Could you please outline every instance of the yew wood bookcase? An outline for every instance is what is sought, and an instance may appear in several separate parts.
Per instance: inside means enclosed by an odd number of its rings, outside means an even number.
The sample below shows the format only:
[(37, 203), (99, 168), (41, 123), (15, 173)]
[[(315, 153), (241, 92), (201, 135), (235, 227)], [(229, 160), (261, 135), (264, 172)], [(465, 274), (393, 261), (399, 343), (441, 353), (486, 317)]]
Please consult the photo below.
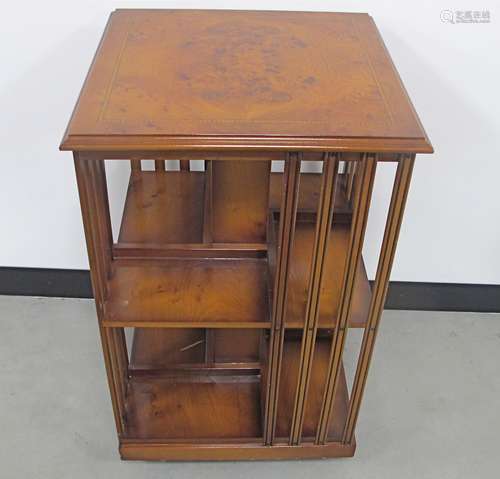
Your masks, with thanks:
[[(60, 148), (73, 152), (102, 345), (122, 458), (153, 460), (214, 460), (340, 457), (355, 454), (354, 433), (382, 310), (416, 154), (433, 151), (370, 15), (364, 14), (247, 11), (117, 10), (111, 15)], [(379, 162), (394, 162), (397, 166), (376, 275), (371, 287), (361, 255), (376, 169)], [(119, 234), (112, 236), (105, 167), (111, 161), (130, 161), (131, 173)], [(351, 389), (347, 385), (343, 362), (344, 345), (350, 328), (364, 328), (363, 337)]]

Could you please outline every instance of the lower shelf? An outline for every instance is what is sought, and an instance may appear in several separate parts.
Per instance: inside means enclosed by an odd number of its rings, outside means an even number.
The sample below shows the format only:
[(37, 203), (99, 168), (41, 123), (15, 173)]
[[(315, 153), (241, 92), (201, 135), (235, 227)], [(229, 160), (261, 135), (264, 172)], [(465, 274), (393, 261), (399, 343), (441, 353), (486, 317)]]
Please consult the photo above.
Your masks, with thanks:
[(256, 439), (262, 437), (260, 402), (260, 380), (258, 376), (205, 376), (194, 378), (134, 378), (130, 380), (127, 399), (127, 438), (183, 440), (189, 441), (202, 439), (207, 440)]
[[(126, 409), (126, 430), (122, 439), (123, 444), (161, 444), (165, 447), (184, 443), (209, 444), (213, 447), (247, 444), (262, 445), (264, 413), (261, 407), (265, 385), (268, 341), (257, 338), (262, 347), (260, 362), (254, 363), (253, 374), (248, 371), (244, 373), (233, 370), (232, 374), (214, 369), (212, 365), (206, 365), (203, 373), (202, 355), (198, 351), (189, 356), (171, 357), (172, 363), (168, 364), (162, 359), (164, 353), (173, 345), (194, 337), (196, 330), (158, 330), (146, 329), (135, 338), (130, 365), (130, 377), (127, 390)], [(297, 382), (301, 344), (300, 338), (285, 339), (282, 363), (276, 429), (276, 444), (287, 445), (290, 432), (291, 415)], [(311, 380), (305, 414), (302, 441), (303, 446), (312, 445), (317, 428), (328, 364), (331, 338), (317, 339)], [(328, 440), (339, 445), (346, 419), (348, 402), (348, 394), (343, 367), (334, 406), (334, 415), (329, 428)], [(155, 336), (155, 330), (166, 338), (167, 333), (172, 337), (165, 344)], [(197, 372), (189, 371), (193, 364), (188, 361), (196, 361)], [(147, 366), (152, 367), (148, 374)], [(348, 449), (342, 449), (347, 455)]]

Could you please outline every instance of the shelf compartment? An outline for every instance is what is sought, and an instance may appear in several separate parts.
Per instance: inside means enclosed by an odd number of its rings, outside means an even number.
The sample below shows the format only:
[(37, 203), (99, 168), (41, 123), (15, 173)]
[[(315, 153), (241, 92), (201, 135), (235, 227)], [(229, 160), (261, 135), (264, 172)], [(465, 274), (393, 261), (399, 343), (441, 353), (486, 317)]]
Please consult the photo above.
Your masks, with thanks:
[(194, 329), (187, 328), (179, 329), (135, 328), (133, 338), (128, 372), (132, 375), (153, 375), (172, 376), (176, 374), (260, 374), (260, 369), (259, 357), (260, 353), (262, 330), (254, 329), (250, 330), (240, 329)]
[(174, 442), (208, 440), (215, 440), (219, 442), (239, 440), (259, 440), (262, 436), (260, 400), (260, 378), (256, 376), (200, 376), (202, 377), (167, 378), (133, 377), (129, 380), (126, 411), (126, 427), (125, 438), (129, 440), (158, 440), (166, 442)]
[[(314, 217), (317, 211), (321, 187), (321, 181), (322, 175), (319, 173), (300, 173), (299, 192), (298, 213), (309, 213), (309, 217)], [(345, 189), (346, 175), (340, 172), (337, 176), (337, 187), (335, 191), (334, 210), (334, 222), (349, 222), (352, 215), (352, 208), (345, 194)], [(283, 174), (275, 172), (271, 174), (270, 181), (269, 205), (271, 210), (275, 211), (279, 210), (281, 203), (283, 180)]]
[(108, 285), (108, 296), (104, 304), (105, 316), (103, 326), (120, 327), (216, 328), (270, 328), (267, 269), (267, 261), (263, 259), (170, 259), (161, 261), (147, 260), (115, 260), (112, 264), (112, 269)]
[(171, 329), (141, 328), (135, 328), (134, 330), (129, 365), (129, 372), (134, 375), (145, 374), (154, 374), (173, 369), (182, 369), (205, 362), (205, 330), (194, 328)]
[[(180, 171), (138, 171), (131, 174), (124, 209), (118, 244), (128, 244), (137, 248), (170, 244), (178, 244), (179, 248), (184, 244), (203, 245), (203, 240), (206, 172)], [(315, 216), (320, 192), (321, 174), (302, 173), (300, 179), (298, 212), (309, 216)], [(342, 187), (344, 180), (341, 173), (338, 180), (341, 187), (336, 190), (334, 221), (347, 222), (352, 212)], [(269, 185), (269, 208), (276, 211), (280, 208), (283, 173), (271, 173)], [(224, 210), (219, 208), (216, 213), (224, 215)]]
[[(279, 390), (277, 419), (276, 426), (276, 436), (278, 442), (287, 442), (290, 434), (292, 415), (300, 363), (301, 339), (287, 339), (284, 343)], [(302, 442), (312, 442), (315, 438), (322, 403), (330, 352), (331, 341), (327, 339), (317, 339), (315, 348), (312, 372), (306, 404), (302, 434)], [(329, 429), (328, 440), (336, 442), (341, 440), (348, 410), (348, 393), (345, 373), (342, 365), (334, 403), (334, 411)]]
[[(287, 307), (285, 319), (287, 328), (303, 328), (306, 309), (308, 283), (315, 229), (315, 222), (297, 222), (294, 237), (287, 303)], [(333, 225), (332, 231), (330, 235), (324, 275), (324, 282), (320, 297), (320, 305), (319, 328), (334, 329), (336, 322), (343, 277), (343, 273), (350, 234), (350, 225), (338, 223)], [(361, 257), (357, 268), (351, 313), (348, 323), (349, 327), (365, 327), (371, 298), (371, 290), (362, 257)], [(277, 221), (274, 221), (274, 228), (278, 228)]]
[(205, 179), (205, 172), (173, 171), (140, 171), (131, 173), (124, 209), (118, 243), (203, 243), (203, 218)]

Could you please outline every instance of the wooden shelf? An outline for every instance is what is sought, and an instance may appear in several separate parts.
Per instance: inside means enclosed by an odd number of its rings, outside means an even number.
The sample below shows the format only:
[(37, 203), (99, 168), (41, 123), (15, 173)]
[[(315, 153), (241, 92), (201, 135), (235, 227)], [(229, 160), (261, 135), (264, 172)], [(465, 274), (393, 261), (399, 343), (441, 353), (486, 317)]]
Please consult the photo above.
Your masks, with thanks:
[[(189, 243), (198, 244), (203, 242), (205, 176), (205, 172), (175, 171), (138, 171), (131, 174), (118, 241), (119, 244), (168, 244)], [(298, 212), (309, 214), (316, 212), (320, 190), (321, 174), (303, 173), (300, 179)], [(269, 206), (273, 211), (280, 208), (283, 173), (272, 173), (270, 179)], [(335, 221), (347, 221), (350, 217), (351, 211), (342, 188), (337, 188), (335, 203)], [(339, 175), (339, 183), (344, 182), (343, 175)]]
[(267, 278), (267, 264), (266, 260), (238, 259), (234, 260), (202, 259), (171, 259), (162, 261), (130, 260), (114, 261), (108, 285), (108, 297), (105, 303), (105, 313), (104, 326), (121, 327), (168, 327), (217, 328), (221, 327), (240, 328), (266, 328), (270, 326)]
[(150, 375), (173, 376), (180, 374), (209, 374), (213, 373), (226, 374), (258, 374), (260, 370), (260, 354), (262, 331), (257, 329), (248, 330), (244, 329), (194, 329), (136, 328), (134, 331), (129, 368), (130, 375)]
[(205, 178), (204, 172), (175, 171), (141, 171), (131, 173), (119, 236), (119, 243), (201, 243), (203, 235), (203, 213)]
[(125, 438), (130, 439), (137, 439), (170, 441), (224, 439), (257, 439), (262, 436), (260, 400), (260, 380), (258, 376), (207, 376), (192, 378), (184, 376), (176, 378), (146, 378), (134, 377), (129, 381), (128, 388), (126, 412), (127, 416)]
[[(260, 405), (266, 374), (226, 374), (212, 369), (206, 374), (195, 373), (190, 375), (184, 371), (176, 376), (138, 375), (132, 371), (127, 390), (127, 427), (125, 436), (126, 440), (144, 440), (179, 441), (192, 439), (259, 440), (262, 435), (262, 424), (263, 418)], [(290, 432), (291, 418), (299, 369), (301, 341), (297, 339), (286, 339), (284, 346), (279, 398), (280, 403), (276, 426), (277, 443), (286, 443)], [(303, 429), (303, 442), (312, 442), (315, 437), (324, 389), (331, 342), (323, 338), (316, 341), (313, 372), (310, 384)], [(348, 403), (348, 393), (343, 367), (334, 405), (334, 414), (329, 430), (329, 441), (340, 442), (346, 418)], [(149, 329), (134, 347), (135, 357), (152, 357), (146, 348), (155, 342)], [(264, 341), (263, 368), (267, 367), (267, 355), (268, 341)], [(176, 331), (177, 341), (187, 338), (185, 329), (180, 335)], [(201, 360), (196, 354), (188, 359)], [(157, 357), (164, 367), (163, 359)]]

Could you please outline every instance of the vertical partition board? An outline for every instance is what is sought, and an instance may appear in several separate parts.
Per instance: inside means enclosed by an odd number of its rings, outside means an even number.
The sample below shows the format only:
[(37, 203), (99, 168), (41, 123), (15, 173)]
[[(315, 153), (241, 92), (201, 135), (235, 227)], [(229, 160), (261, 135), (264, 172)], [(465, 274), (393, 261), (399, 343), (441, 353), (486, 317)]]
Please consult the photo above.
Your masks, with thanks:
[(257, 329), (250, 330), (234, 329), (214, 329), (214, 358), (217, 363), (234, 363), (259, 362), (260, 347), (261, 337), (264, 331)]
[(266, 227), (268, 210), (269, 184), (271, 161), (223, 161), (213, 160), (212, 165), (212, 238), (214, 242), (224, 242), (257, 243), (266, 241)]

